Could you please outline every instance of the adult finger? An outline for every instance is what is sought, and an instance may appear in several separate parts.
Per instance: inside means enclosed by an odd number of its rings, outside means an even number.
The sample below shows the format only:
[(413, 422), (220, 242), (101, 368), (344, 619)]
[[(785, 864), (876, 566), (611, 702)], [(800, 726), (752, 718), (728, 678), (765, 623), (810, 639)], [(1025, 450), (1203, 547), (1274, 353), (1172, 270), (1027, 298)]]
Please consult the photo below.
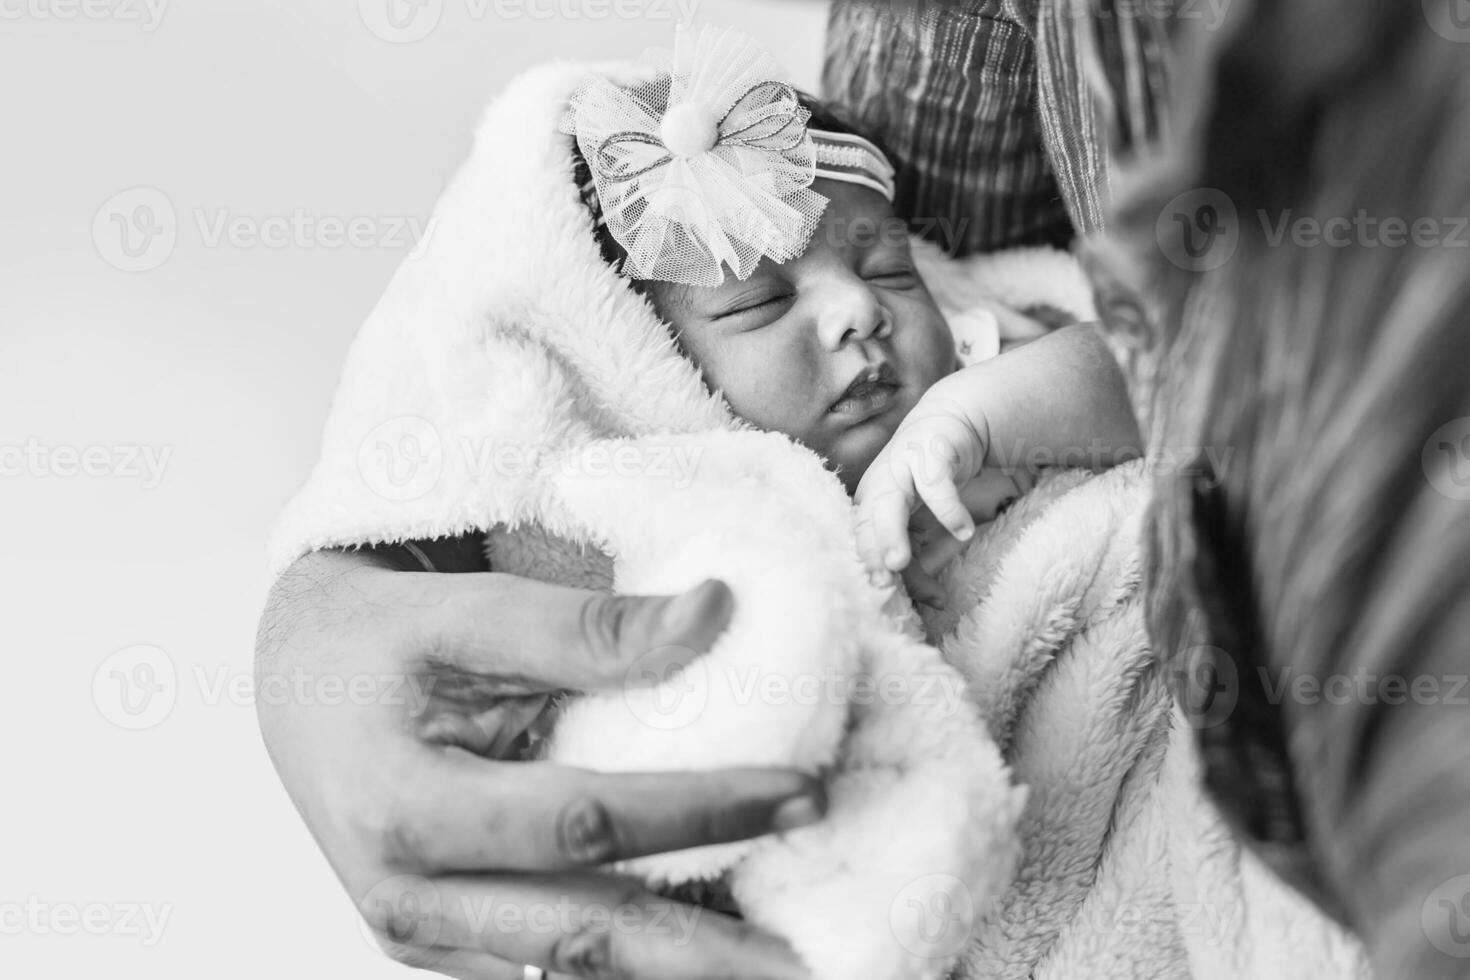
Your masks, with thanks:
[(614, 875), (585, 874), (462, 876), (408, 881), (399, 908), (413, 909), (412, 916), (425, 924), (412, 930), (411, 936), (431, 941), (436, 947), (488, 954), (506, 962), (538, 965), (554, 973), (601, 978), (625, 977), (646, 980), (695, 980), (708, 977), (803, 978), (809, 976), (785, 942), (731, 918), (649, 893), (638, 883)]
[(375, 829), (388, 866), (420, 874), (506, 870), (546, 870), (594, 865), (697, 846), (735, 841), (815, 823), (825, 814), (826, 798), (819, 779), (787, 769), (730, 769), (705, 772), (597, 773), (545, 763), (501, 763), (452, 750), (442, 753), (425, 753), (426, 758), (403, 776), (396, 811)]
[(483, 951), (436, 946), (422, 947), (393, 942), (385, 933), (374, 936), (384, 954), (395, 962), (412, 969), (429, 971), (461, 980), (524, 980), (525, 964), (511, 962)]
[(628, 668), (654, 650), (673, 664), (687, 662), (706, 652), (729, 623), (735, 600), (727, 584), (710, 579), (676, 596), (620, 596), (564, 587), (499, 573), (470, 573), (453, 575), (393, 575), (393, 587), (403, 590), (398, 607), (414, 617), (411, 639), (442, 668), (484, 680), (480, 694), (522, 694), (559, 689), (587, 690), (629, 682)]

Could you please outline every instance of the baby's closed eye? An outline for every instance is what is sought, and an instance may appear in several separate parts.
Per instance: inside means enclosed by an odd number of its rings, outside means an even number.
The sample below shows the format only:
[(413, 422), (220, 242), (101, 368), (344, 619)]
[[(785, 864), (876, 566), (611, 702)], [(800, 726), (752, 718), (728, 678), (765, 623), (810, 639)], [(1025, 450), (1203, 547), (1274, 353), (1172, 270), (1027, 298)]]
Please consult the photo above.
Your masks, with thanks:
[(889, 261), (864, 269), (861, 274), (863, 279), (885, 288), (900, 289), (912, 288), (918, 284), (919, 278), (916, 270), (911, 263)]
[(794, 298), (794, 293), (788, 288), (767, 288), (751, 293), (745, 294), (732, 300), (717, 312), (711, 315), (711, 319), (717, 321), (729, 319), (757, 311), (766, 312)]

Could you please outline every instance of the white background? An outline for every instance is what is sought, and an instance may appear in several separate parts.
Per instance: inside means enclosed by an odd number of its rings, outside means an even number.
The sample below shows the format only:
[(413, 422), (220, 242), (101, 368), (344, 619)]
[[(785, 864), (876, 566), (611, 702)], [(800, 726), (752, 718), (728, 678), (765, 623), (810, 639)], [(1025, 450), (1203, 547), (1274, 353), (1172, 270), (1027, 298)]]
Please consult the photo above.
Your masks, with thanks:
[[(307, 472), (344, 348), (412, 241), (333, 246), (296, 232), (280, 247), (208, 238), (221, 218), (253, 229), (297, 211), (313, 223), (367, 216), (386, 237), (394, 217), (424, 221), (440, 188), (463, 157), (479, 107), (517, 70), (549, 56), (623, 58), (673, 36), (662, 0), (635, 19), (503, 18), (492, 1), (442, 0), (438, 26), (418, 43), (388, 43), (366, 27), (389, 0), (174, 0), (155, 24), (145, 6), (125, 0), (0, 0), (0, 467), (0, 606), (6, 658), (0, 695), (5, 787), (0, 819), (0, 977), (263, 978), (408, 976), (368, 947), (352, 909), (281, 789), (258, 740), (249, 687), (254, 627), (268, 583), (262, 547), (270, 521)], [(767, 42), (804, 88), (815, 89), (825, 11), (821, 3), (695, 0), (696, 21), (737, 24)], [(119, 271), (119, 231), (100, 210), (116, 193), (154, 187), (175, 211), (176, 242), (164, 261), (148, 271)], [(149, 680), (115, 652), (144, 643), (157, 687), (143, 714), (122, 710), (123, 681)], [(135, 446), (167, 461), (156, 486), (125, 457)], [(142, 906), (167, 919), (153, 945), (143, 919), (123, 920)], [(71, 472), (65, 449), (92, 453), (94, 476)], [(578, 0), (524, 0), (539, 12), (552, 2), (578, 9)]]

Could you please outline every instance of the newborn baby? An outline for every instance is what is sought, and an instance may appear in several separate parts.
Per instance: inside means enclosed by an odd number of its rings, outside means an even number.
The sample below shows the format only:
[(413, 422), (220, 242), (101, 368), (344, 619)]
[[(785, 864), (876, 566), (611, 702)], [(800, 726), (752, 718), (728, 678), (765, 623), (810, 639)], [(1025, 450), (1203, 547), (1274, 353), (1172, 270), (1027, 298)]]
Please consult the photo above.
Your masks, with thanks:
[[(1003, 343), (1000, 357), (962, 366), (953, 332), (918, 272), (905, 223), (882, 192), (862, 183), (818, 177), (811, 186), (829, 202), (803, 252), (783, 262), (763, 257), (746, 279), (728, 276), (716, 287), (646, 279), (637, 283), (712, 390), (722, 395), (735, 414), (762, 429), (784, 433), (821, 454), (862, 506), (861, 544), (874, 572), (906, 570), (905, 579), (915, 597), (937, 605), (944, 600), (931, 574), (972, 535), (974, 520), (988, 520), (1010, 499), (1023, 492), (1046, 463), (1059, 460), (1104, 467), (1139, 441), (1116, 362), (1089, 325), (1065, 327), (1023, 346)], [(1006, 338), (1041, 334), (1039, 325), (998, 304), (993, 310)], [(807, 96), (801, 97), (813, 127), (829, 133), (853, 134), (836, 115)], [(598, 239), (607, 260), (622, 264), (628, 254), (599, 222)], [(595, 193), (585, 195), (600, 222)]]
[[(913, 611), (893, 589), (874, 587), (856, 558), (852, 495), (875, 508), (868, 538), (916, 578), (931, 542), (951, 541), (1021, 488), (1041, 462), (1121, 427), (1127, 411), (1110, 361), (1085, 327), (1045, 332), (997, 305), (1003, 335), (1043, 334), (1032, 342), (977, 362), (976, 317), (957, 299), (965, 264), (930, 264), (894, 207), (893, 169), (880, 149), (799, 94), (728, 34), (688, 38), (692, 59), (670, 76), (549, 64), (520, 78), (486, 111), (472, 156), (435, 206), (436, 234), (402, 266), (353, 346), (324, 436), (323, 458), (277, 530), (275, 551), (397, 541), (433, 571), (429, 543), (471, 537), (496, 573), (556, 583), (592, 618), (588, 591), (723, 597), (731, 611), (697, 659), (673, 647), (628, 652), (624, 684), (577, 685), (550, 711), (544, 689), (425, 719), (426, 740), (502, 761), (533, 756), (562, 766), (610, 773), (784, 767), (818, 775), (828, 800), (824, 819), (772, 835), (647, 856), (623, 870), (659, 890), (686, 887), (701, 904), (729, 906), (788, 942), (821, 979), (935, 980), (959, 951), (915, 909), (980, 907), (1005, 890), (1021, 851), (1017, 825), (1024, 802), (971, 694), (1004, 692), (1002, 685), (977, 684), (919, 635)], [(978, 292), (1024, 302), (995, 275)], [(1036, 493), (983, 533), (1021, 522)], [(944, 508), (946, 490), (966, 508), (960, 519)], [(676, 452), (697, 465), (673, 473), (667, 463)], [(973, 479), (989, 461), (1001, 487)]]

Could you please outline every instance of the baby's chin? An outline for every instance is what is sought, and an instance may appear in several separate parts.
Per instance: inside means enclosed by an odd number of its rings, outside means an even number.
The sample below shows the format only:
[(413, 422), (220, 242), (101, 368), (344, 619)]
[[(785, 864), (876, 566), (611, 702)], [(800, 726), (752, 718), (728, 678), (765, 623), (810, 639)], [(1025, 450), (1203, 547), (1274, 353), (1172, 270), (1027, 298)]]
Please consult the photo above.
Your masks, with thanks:
[(827, 457), (850, 495), (854, 493), (862, 477), (874, 460), (891, 439), (899, 421), (903, 419), (903, 413), (892, 413), (855, 427), (843, 433), (835, 442)]

